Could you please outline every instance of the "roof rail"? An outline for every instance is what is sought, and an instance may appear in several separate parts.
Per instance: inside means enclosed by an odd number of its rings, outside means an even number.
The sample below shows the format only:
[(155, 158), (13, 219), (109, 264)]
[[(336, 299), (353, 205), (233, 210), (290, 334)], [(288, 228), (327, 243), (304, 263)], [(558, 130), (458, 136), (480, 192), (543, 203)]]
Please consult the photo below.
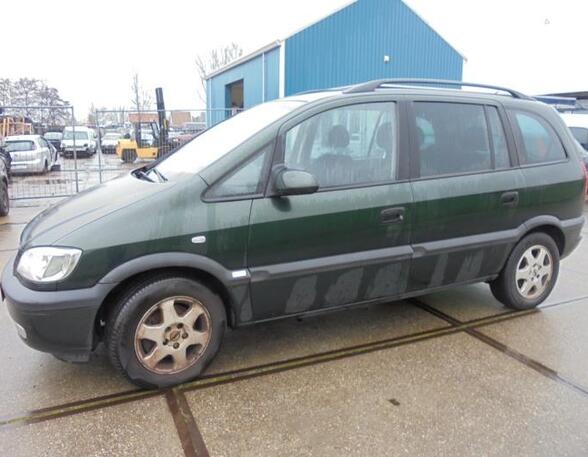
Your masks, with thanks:
[(514, 90), (499, 86), (490, 85), (475, 83), (469, 83), (460, 81), (429, 79), (420, 79), (384, 79), (369, 81), (355, 85), (344, 91), (347, 94), (372, 92), (383, 86), (390, 85), (419, 84), (429, 85), (429, 84), (453, 86), (462, 86), (497, 90), (505, 92), (509, 94), (514, 98), (532, 100), (533, 98)]

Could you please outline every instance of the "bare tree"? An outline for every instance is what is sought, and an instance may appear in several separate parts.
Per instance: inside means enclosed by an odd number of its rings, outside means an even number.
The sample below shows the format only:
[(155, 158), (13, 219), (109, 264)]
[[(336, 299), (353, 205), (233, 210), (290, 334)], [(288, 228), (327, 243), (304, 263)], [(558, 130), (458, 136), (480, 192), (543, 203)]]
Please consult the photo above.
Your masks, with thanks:
[[(31, 117), (34, 121), (46, 125), (59, 125), (69, 121), (70, 111), (66, 107), (69, 103), (62, 99), (57, 89), (47, 85), (44, 81), (32, 78), (21, 78), (13, 81), (7, 78), (0, 78), (0, 106), (20, 106), (23, 108), (17, 109), (11, 109), (10, 113), (15, 115)], [(46, 109), (31, 109), (28, 107), (43, 107)]]
[(243, 50), (239, 44), (233, 42), (228, 45), (211, 50), (206, 56), (197, 55), (195, 62), (200, 80), (201, 86), (198, 91), (198, 95), (202, 102), (206, 104), (206, 76), (211, 73), (237, 59), (243, 55)]
[(139, 111), (137, 112), (148, 110), (152, 107), (152, 99), (151, 94), (145, 91), (139, 80), (139, 76), (136, 72), (133, 77), (131, 87), (132, 93), (132, 97), (131, 104), (134, 110)]

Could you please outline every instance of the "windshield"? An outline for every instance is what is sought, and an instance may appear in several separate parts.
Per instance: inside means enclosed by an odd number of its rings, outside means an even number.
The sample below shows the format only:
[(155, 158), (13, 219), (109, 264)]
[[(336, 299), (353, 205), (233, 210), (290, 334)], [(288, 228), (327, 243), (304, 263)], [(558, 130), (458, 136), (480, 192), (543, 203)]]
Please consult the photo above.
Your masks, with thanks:
[(35, 147), (34, 142), (30, 141), (8, 141), (5, 145), (5, 149), (7, 152), (30, 151), (35, 149)]
[(108, 133), (102, 138), (105, 140), (116, 140), (121, 138), (121, 134), (113, 133)]
[(47, 132), (44, 136), (46, 139), (51, 140), (59, 140), (62, 138), (62, 134), (58, 132)]
[[(88, 133), (83, 131), (76, 131), (75, 134), (75, 139), (78, 140), (87, 140), (88, 138)], [(73, 131), (66, 131), (65, 133), (64, 131), (63, 139), (66, 140), (71, 140), (74, 138)]]
[(304, 103), (303, 101), (283, 100), (262, 104), (234, 116), (205, 131), (159, 164), (156, 169), (167, 178), (177, 174), (188, 173), (192, 174), (200, 171), (214, 162), (268, 125), (279, 119)]

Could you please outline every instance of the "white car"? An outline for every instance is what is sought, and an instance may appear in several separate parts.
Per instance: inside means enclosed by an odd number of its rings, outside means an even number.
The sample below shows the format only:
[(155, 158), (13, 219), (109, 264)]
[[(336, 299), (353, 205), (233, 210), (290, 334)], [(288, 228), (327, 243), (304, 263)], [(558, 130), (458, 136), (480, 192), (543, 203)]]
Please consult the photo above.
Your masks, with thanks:
[(122, 138), (122, 134), (114, 132), (108, 132), (102, 137), (101, 142), (101, 149), (103, 153), (115, 153), (118, 142)]
[(573, 135), (585, 150), (588, 150), (588, 114), (572, 113), (562, 113), (561, 116), (566, 124), (569, 128)]
[(77, 157), (84, 155), (88, 157), (96, 153), (97, 147), (97, 136), (95, 131), (87, 127), (77, 126), (75, 129), (75, 142), (74, 139), (74, 127), (66, 127), (63, 132), (63, 136), (61, 144), (61, 151), (63, 156), (74, 156), (74, 146), (75, 148), (75, 152)]
[(57, 152), (41, 135), (20, 135), (6, 137), (5, 142), (5, 150), (10, 154), (11, 160), (11, 174), (28, 173), (45, 173), (51, 170), (53, 166), (57, 164), (58, 158)]

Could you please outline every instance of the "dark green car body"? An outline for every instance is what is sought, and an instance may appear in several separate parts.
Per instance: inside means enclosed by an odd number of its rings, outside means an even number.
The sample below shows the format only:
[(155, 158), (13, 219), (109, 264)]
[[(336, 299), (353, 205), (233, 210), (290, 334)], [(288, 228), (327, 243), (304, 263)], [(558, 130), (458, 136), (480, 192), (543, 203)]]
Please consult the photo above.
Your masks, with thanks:
[[(104, 318), (118, 295), (139, 276), (162, 270), (181, 271), (205, 282), (222, 297), (231, 327), (265, 320), (417, 295), (452, 286), (496, 279), (515, 243), (531, 231), (542, 230), (554, 237), (563, 258), (572, 251), (580, 240), (585, 178), (574, 148), (573, 138), (555, 111), (535, 101), (507, 96), (476, 94), (440, 89), (399, 88), (361, 92), (332, 92), (303, 104), (274, 121), (197, 173), (167, 182), (150, 182), (132, 173), (79, 194), (41, 213), (24, 229), (18, 254), (5, 268), (1, 285), (11, 316), (24, 331), (27, 344), (67, 359), (84, 360), (100, 340)], [(283, 165), (287, 133), (306, 120), (333, 109), (386, 102), (394, 111), (394, 138), (397, 163), (394, 179), (325, 188), (309, 194), (283, 196), (276, 193), (275, 180)], [(422, 147), (415, 115), (418, 103), (470, 104), (497, 115), (503, 128), (508, 165), (476, 171), (420, 176), (418, 159)], [(34, 246), (78, 247), (84, 253), (68, 278), (49, 284), (32, 283), (15, 272), (21, 253)], [(523, 159), (523, 140), (514, 120), (514, 112), (529, 112), (550, 126), (566, 155), (559, 159), (530, 164)], [(256, 189), (246, 195), (218, 196), (216, 186), (263, 148), (264, 163)]]

